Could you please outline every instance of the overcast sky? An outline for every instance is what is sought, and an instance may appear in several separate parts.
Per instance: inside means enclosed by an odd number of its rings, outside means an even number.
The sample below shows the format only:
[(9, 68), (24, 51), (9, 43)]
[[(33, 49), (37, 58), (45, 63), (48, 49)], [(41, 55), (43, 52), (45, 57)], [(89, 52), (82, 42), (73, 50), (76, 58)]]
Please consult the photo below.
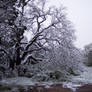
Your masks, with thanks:
[(76, 45), (78, 48), (83, 48), (83, 46), (85, 46), (87, 44), (92, 43), (92, 0), (49, 0), (53, 5), (60, 6), (62, 3), (66, 8), (67, 6), (67, 11), (66, 11), (68, 14), (68, 16), (73, 23), (76, 30), (76, 34), (77, 38)]

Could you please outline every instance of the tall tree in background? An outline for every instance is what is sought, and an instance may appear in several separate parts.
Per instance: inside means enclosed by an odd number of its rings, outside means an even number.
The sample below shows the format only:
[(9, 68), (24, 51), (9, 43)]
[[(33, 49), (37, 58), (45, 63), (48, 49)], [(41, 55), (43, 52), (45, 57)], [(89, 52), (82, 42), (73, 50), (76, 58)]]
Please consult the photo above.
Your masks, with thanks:
[(85, 46), (84, 52), (84, 56), (86, 65), (91, 66), (92, 66), (92, 44), (89, 44)]

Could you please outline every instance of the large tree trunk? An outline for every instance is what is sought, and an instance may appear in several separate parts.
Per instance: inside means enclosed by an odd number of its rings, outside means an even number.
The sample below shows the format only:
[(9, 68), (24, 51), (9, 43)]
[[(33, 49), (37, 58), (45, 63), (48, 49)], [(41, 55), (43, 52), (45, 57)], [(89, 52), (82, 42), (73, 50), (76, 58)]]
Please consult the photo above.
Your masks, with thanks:
[(16, 65), (20, 65), (21, 64), (21, 60), (20, 55), (21, 54), (20, 51), (20, 47), (18, 43), (16, 45), (16, 62), (15, 60), (16, 64)]
[(9, 68), (11, 68), (13, 70), (15, 66), (15, 62), (11, 60), (9, 64)]

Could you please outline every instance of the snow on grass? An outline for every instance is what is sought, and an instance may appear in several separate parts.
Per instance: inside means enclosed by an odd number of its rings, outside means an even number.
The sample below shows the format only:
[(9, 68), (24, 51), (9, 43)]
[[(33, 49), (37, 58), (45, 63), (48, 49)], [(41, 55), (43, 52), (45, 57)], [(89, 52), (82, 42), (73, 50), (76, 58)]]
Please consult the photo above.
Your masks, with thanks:
[(31, 82), (33, 81), (29, 78), (21, 77), (17, 77), (15, 78), (11, 78), (3, 79), (0, 81), (2, 84), (15, 85), (35, 85), (35, 82)]
[(72, 76), (72, 80), (67, 82), (51, 82), (53, 81), (46, 82), (40, 82), (34, 81), (30, 78), (22, 77), (11, 78), (3, 79), (0, 81), (0, 83), (10, 85), (20, 85), (22, 86), (29, 85), (33, 86), (38, 85), (46, 87), (44, 88), (49, 88), (52, 86), (50, 85), (57, 84), (61, 84), (62, 87), (62, 83), (64, 88), (69, 88), (73, 90), (73, 92), (74, 92), (77, 90), (75, 89), (86, 84), (92, 84), (92, 67), (84, 67), (84, 72), (80, 72), (82, 73), (78, 76)]
[(57, 83), (58, 84), (57, 82), (51, 82), (53, 81), (45, 82), (40, 82), (34, 81), (30, 78), (22, 77), (14, 77), (16, 78), (12, 78), (2, 79), (0, 82), (2, 84), (13, 85), (17, 85), (26, 86), (24, 85), (28, 86), (26, 85), (32, 86), (36, 85), (45, 86), (45, 88), (48, 88), (52, 85)]
[(73, 92), (77, 92), (76, 91), (77, 88), (83, 86), (81, 84), (69, 82), (64, 82), (63, 85), (64, 88), (70, 88)]
[(85, 65), (84, 70), (85, 71), (81, 72), (82, 73), (78, 76), (72, 76), (71, 80), (72, 79), (70, 82), (63, 82), (63, 87), (65, 88), (69, 88), (73, 90), (73, 92), (77, 92), (76, 91), (77, 88), (82, 86), (86, 84), (92, 84), (92, 67), (86, 67)]
[(84, 70), (85, 71), (81, 73), (80, 76), (72, 77), (72, 81), (75, 82), (80, 82), (86, 84), (92, 84), (92, 67), (85, 67)]

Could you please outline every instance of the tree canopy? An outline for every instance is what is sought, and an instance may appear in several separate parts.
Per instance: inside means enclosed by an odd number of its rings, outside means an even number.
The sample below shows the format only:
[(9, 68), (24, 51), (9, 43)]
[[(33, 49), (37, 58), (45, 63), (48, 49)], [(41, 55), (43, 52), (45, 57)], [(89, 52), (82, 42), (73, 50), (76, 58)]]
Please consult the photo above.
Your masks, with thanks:
[[(0, 63), (7, 63), (9, 67), (10, 68), (14, 69), (16, 66), (28, 64), (31, 66), (33, 65), (39, 69), (39, 67), (42, 71), (49, 70), (60, 70), (64, 68), (65, 69), (68, 71), (69, 69), (78, 68), (78, 63), (80, 60), (79, 58), (78, 60), (79, 50), (74, 46), (75, 36), (74, 34), (75, 30), (71, 22), (67, 19), (64, 7), (62, 5), (60, 8), (50, 7), (50, 8), (46, 10), (45, 8), (46, 4), (46, 0), (12, 0), (14, 1), (8, 0), (3, 0), (1, 1), (0, 10), (0, 15), (2, 15), (0, 18), (1, 19), (0, 22), (0, 55), (1, 53), (0, 61), (1, 59)], [(28, 41), (24, 35), (27, 31), (29, 35), (30, 34), (29, 40)], [(4, 4), (7, 7), (5, 8), (4, 9)]]

